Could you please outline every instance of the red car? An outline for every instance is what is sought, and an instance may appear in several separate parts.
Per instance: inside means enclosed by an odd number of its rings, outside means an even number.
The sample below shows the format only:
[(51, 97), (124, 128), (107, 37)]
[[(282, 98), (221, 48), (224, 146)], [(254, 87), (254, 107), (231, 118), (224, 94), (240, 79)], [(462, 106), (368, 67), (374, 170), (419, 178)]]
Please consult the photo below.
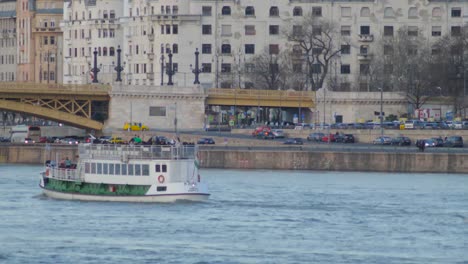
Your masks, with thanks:
[(259, 133), (266, 132), (271, 132), (271, 128), (268, 126), (261, 126), (257, 127), (254, 131), (253, 133), (252, 131), (252, 136), (256, 137)]
[(326, 135), (322, 137), (322, 142), (334, 142), (336, 141), (335, 136), (334, 134), (328, 134), (330, 135)]

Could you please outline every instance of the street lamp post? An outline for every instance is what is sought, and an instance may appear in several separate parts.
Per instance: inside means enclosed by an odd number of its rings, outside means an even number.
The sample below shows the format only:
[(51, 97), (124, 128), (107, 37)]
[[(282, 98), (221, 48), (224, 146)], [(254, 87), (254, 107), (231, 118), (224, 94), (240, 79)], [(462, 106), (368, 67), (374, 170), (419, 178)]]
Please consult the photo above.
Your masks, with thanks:
[(164, 67), (165, 59), (164, 55), (161, 55), (160, 59), (161, 67), (161, 86), (165, 85), (164, 84)]
[(379, 115), (380, 121), (381, 137), (382, 136), (384, 135), (383, 120), (383, 88), (378, 88), (379, 91), (380, 89), (380, 111)]
[(439, 109), (440, 113), (439, 120), (442, 120), (442, 101), (441, 103), (442, 95), (442, 88), (438, 86), (438, 87), (435, 88), (438, 90), (439, 90)]
[(122, 82), (121, 75), (122, 70), (123, 72), (123, 68), (121, 64), (121, 49), (119, 44), (117, 51), (117, 66), (114, 68), (117, 73), (116, 83), (117, 82)]
[(94, 55), (94, 66), (91, 70), (93, 73), (93, 80), (92, 82), (94, 83), (98, 83), (98, 72), (100, 71), (98, 67), (97, 66), (97, 54), (98, 52), (96, 47), (93, 53)]
[(172, 77), (174, 74), (175, 73), (173, 69), (172, 56), (174, 55), (171, 53), (169, 53), (169, 65), (167, 69), (166, 68), (166, 73), (167, 73), (169, 77), (168, 77), (169, 79), (167, 85), (173, 85)]
[(199, 77), (199, 73), (200, 75), (201, 71), (199, 67), (199, 52), (197, 47), (195, 54), (195, 69), (191, 71), (194, 73), (195, 77), (194, 84), (200, 84)]

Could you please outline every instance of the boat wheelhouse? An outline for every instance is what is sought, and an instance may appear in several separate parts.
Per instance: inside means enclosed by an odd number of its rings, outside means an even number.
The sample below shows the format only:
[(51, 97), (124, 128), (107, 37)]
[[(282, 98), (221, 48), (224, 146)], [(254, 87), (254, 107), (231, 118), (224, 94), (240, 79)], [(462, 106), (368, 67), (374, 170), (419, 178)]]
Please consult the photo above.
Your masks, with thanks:
[(46, 165), (45, 171), (41, 175), (40, 186), (46, 195), (53, 198), (63, 199), (97, 201), (150, 202), (172, 202), (178, 200), (200, 201), (208, 199), (209, 195), (206, 185), (202, 181), (198, 171), (197, 146), (193, 145), (157, 145), (79, 144), (79, 158), (78, 163), (66, 166), (65, 162), (49, 161)]

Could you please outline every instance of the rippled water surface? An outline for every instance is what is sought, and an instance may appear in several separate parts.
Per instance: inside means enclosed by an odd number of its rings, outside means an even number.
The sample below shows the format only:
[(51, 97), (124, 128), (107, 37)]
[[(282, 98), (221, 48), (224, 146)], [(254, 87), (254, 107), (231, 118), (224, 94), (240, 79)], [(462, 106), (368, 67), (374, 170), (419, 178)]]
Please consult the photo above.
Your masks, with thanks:
[(145, 204), (66, 201), (45, 198), (38, 187), (39, 166), (0, 165), (0, 263), (296, 263), (468, 263), (468, 175), (418, 174), (398, 174), (280, 171), (203, 170), (202, 175), (208, 182), (212, 195), (209, 201), (204, 203)]

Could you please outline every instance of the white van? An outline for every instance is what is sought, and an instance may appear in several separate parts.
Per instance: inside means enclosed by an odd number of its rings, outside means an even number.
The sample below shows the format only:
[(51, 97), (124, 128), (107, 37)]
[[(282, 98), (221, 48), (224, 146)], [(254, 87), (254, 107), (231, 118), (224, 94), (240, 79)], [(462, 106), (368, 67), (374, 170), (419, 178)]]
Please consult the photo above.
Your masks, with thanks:
[(404, 125), (405, 127), (405, 129), (414, 129), (421, 128), (422, 122), (419, 120), (407, 120)]

